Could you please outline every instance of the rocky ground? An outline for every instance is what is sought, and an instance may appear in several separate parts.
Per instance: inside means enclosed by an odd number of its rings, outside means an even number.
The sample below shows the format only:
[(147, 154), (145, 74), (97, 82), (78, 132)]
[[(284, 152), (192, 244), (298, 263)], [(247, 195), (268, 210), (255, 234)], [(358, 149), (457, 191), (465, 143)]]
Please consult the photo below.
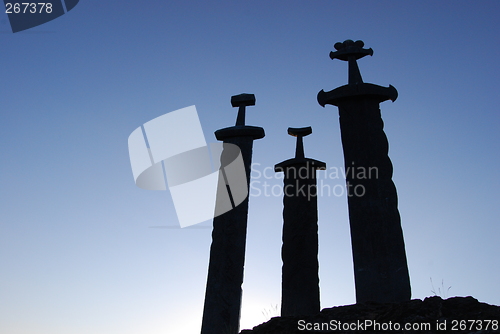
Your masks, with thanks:
[(472, 297), (455, 297), (444, 300), (437, 296), (422, 299), (417, 299), (400, 303), (367, 303), (343, 306), (324, 309), (317, 315), (304, 317), (276, 317), (250, 330), (243, 330), (239, 334), (280, 334), (303, 333), (336, 333), (341, 334), (370, 333), (419, 333), (423, 334), (432, 333), (500, 333), (500, 306), (491, 305), (480, 302)]

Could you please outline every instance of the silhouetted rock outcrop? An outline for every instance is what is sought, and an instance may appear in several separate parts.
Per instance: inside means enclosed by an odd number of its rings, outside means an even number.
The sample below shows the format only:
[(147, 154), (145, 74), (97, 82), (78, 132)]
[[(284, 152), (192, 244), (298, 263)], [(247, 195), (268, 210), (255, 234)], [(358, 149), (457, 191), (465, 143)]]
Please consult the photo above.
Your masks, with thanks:
[[(370, 333), (419, 333), (423, 334), (446, 333), (500, 333), (500, 307), (480, 302), (472, 297), (455, 297), (444, 300), (437, 296), (425, 298), (423, 301), (418, 299), (396, 303), (374, 303), (370, 302), (324, 309), (317, 315), (302, 317), (276, 317), (250, 330), (243, 330), (240, 334), (282, 334), (305, 333), (334, 333), (341, 334)], [(405, 330), (405, 325), (409, 326), (410, 330)]]

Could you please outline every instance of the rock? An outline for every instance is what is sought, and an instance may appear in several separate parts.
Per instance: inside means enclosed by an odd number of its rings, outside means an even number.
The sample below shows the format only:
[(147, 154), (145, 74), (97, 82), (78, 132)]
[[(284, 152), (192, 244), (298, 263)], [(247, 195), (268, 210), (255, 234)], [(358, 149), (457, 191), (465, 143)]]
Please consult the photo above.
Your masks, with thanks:
[[(418, 299), (397, 303), (379, 303), (369, 302), (323, 309), (318, 315), (303, 317), (276, 317), (250, 330), (243, 330), (239, 334), (281, 334), (304, 333), (336, 333), (341, 334), (370, 333), (419, 333), (423, 334), (446, 333), (500, 333), (500, 306), (491, 305), (480, 302), (472, 297), (455, 297), (444, 300), (439, 296), (425, 298), (423, 301)], [(409, 330), (405, 330), (405, 325), (410, 326)]]

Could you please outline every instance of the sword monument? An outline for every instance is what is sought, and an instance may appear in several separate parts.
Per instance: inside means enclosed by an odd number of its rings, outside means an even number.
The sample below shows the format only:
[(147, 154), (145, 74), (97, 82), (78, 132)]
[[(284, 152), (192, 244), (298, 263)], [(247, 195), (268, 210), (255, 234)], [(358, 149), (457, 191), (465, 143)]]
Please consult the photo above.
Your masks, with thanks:
[[(213, 228), (205, 299), (201, 334), (237, 334), (239, 329), (242, 289), (247, 227), (248, 203), (248, 196), (245, 200), (231, 210), (213, 219)], [(253, 141), (265, 137), (264, 128), (245, 125), (245, 107), (255, 105), (255, 96), (251, 94), (241, 94), (231, 97), (232, 107), (239, 107), (236, 125), (215, 131), (215, 135), (217, 139), (226, 143), (237, 145), (240, 149), (244, 164), (247, 184), (247, 195), (249, 189)], [(221, 158), (221, 167), (226, 165), (222, 160), (231, 160), (230, 156), (234, 154), (233, 150), (224, 148)], [(236, 195), (232, 193), (226, 179), (221, 186), (227, 188), (230, 197)], [(228, 177), (221, 169), (224, 178)]]
[(282, 275), (282, 293), (281, 316), (296, 316), (313, 315), (320, 312), (320, 305), (318, 249), (318, 230), (317, 193), (316, 170), (323, 170), (327, 167), (324, 162), (304, 157), (303, 137), (312, 133), (312, 127), (304, 128), (288, 128), (288, 134), (297, 137), (295, 158), (289, 159), (275, 165), (275, 172), (284, 172), (284, 193), (282, 262), (283, 260)]
[(320, 91), (317, 97), (320, 106), (330, 104), (338, 107), (340, 116), (341, 139), (343, 147), (345, 168), (356, 166), (365, 170), (377, 170), (376, 178), (357, 177), (356, 173), (347, 173), (346, 178), (348, 190), (358, 188), (364, 190), (362, 196), (351, 193), (348, 194), (349, 215), (357, 302), (373, 301), (378, 302), (398, 302), (411, 299), (411, 290), (405, 248), (399, 213), (396, 188), (392, 180), (393, 167), (388, 155), (388, 141), (383, 129), (383, 123), (379, 107), (380, 103), (387, 100), (396, 101), (397, 91), (393, 86), (385, 87), (363, 82), (356, 60), (373, 53), (372, 49), (364, 49), (362, 41), (347, 40), (342, 43), (336, 43), (334, 46), (337, 51), (330, 53), (330, 58), (348, 61), (348, 84), (328, 92)]

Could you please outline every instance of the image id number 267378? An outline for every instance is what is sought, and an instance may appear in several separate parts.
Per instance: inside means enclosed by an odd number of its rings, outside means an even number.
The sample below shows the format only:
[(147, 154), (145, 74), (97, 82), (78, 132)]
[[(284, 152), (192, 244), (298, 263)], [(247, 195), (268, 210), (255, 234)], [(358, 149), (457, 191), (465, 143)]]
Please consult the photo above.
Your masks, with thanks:
[(46, 13), (50, 14), (52, 11), (52, 3), (6, 3), (6, 14), (31, 13), (33, 14), (38, 13)]

